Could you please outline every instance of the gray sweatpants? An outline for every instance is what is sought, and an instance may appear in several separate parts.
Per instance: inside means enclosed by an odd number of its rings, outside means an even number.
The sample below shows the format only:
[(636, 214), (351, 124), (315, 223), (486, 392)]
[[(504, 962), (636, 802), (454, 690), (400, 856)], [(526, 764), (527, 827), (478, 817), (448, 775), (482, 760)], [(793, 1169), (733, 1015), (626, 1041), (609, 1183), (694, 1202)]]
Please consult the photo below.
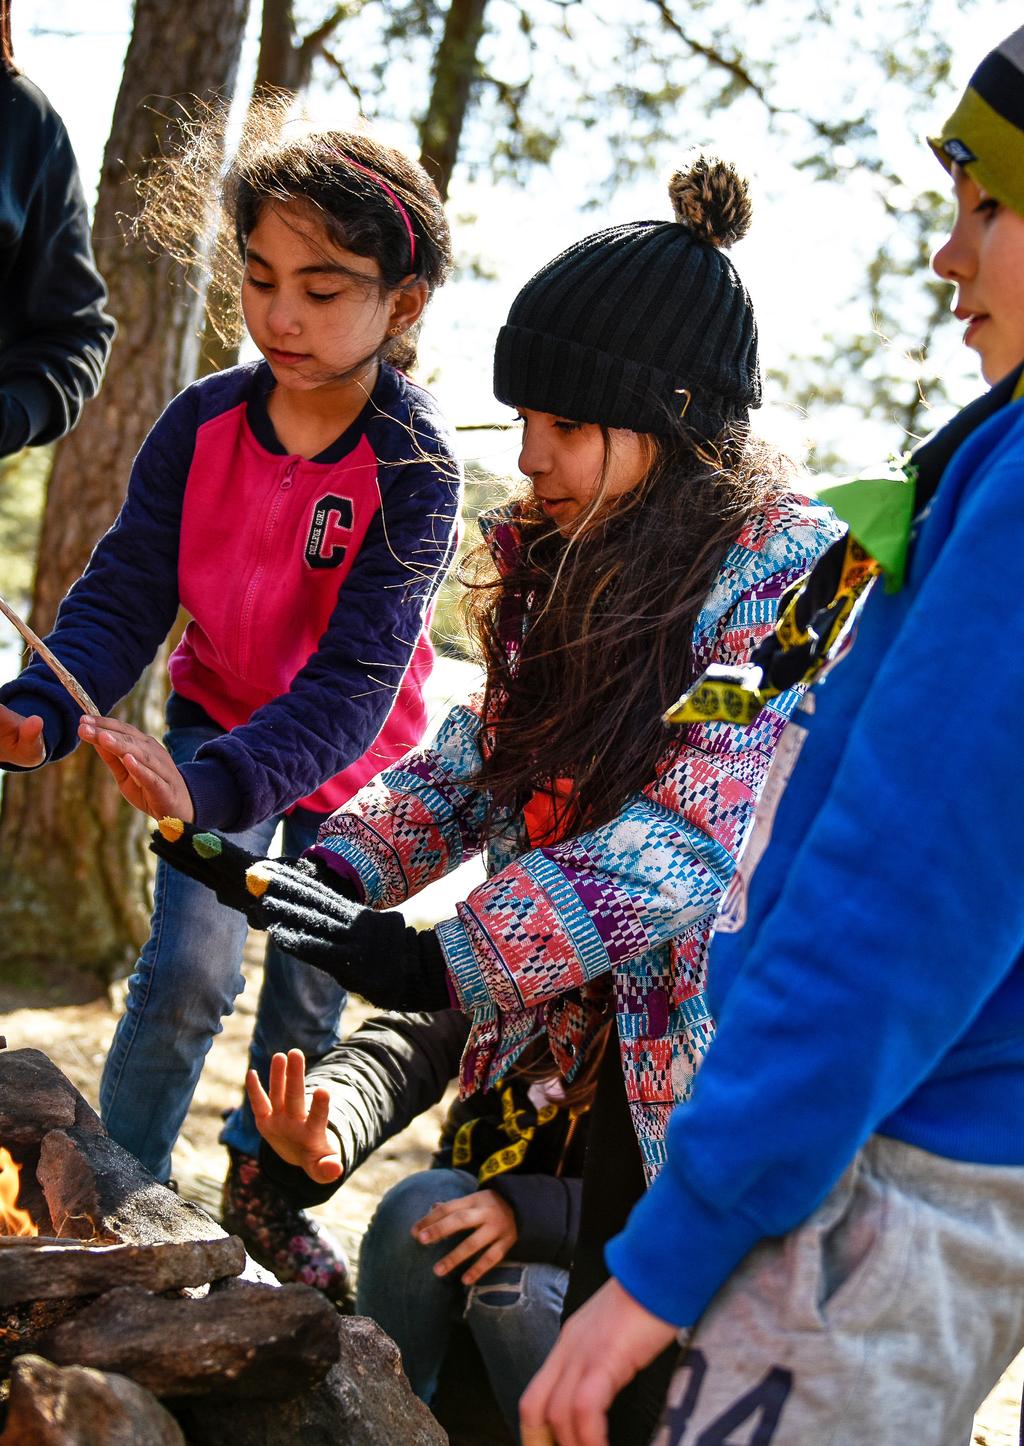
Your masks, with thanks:
[(963, 1164), (877, 1135), (870, 1140), (818, 1210), (790, 1236), (765, 1241), (755, 1248), (713, 1300), (692, 1333), (682, 1339), (688, 1350), (674, 1376), (655, 1446), (965, 1446), (975, 1412), (1024, 1342), (1024, 1169)]

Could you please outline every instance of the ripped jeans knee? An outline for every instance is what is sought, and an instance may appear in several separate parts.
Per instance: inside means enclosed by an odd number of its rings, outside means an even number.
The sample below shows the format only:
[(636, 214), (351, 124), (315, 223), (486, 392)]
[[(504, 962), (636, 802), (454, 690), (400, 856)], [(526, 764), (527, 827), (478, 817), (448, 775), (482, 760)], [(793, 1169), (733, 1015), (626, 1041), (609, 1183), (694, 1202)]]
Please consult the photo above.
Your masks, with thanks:
[(523, 1298), (527, 1266), (513, 1263), (497, 1265), (482, 1278), (466, 1290), (465, 1316), (477, 1307), (496, 1309), (514, 1309)]
[(509, 1425), (516, 1429), (519, 1398), (557, 1340), (569, 1272), (551, 1264), (506, 1261), (495, 1267), (466, 1291), (464, 1317), (483, 1359), (494, 1394)]

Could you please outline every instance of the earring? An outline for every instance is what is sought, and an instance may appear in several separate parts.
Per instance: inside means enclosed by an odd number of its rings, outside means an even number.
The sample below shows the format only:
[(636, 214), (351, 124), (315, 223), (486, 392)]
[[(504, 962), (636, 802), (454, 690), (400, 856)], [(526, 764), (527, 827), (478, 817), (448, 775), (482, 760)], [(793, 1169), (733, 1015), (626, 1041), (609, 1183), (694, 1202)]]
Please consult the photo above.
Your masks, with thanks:
[(402, 331), (402, 326), (395, 326), (390, 328), (388, 334), (392, 336), (399, 335)]

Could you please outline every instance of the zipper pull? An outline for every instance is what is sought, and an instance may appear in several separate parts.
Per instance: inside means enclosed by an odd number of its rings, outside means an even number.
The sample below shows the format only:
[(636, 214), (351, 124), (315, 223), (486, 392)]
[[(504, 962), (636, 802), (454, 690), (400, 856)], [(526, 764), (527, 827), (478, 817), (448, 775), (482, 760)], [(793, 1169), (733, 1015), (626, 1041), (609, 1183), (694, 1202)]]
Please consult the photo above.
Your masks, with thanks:
[(295, 473), (298, 466), (298, 459), (290, 461), (283, 475), (280, 485), (280, 490), (288, 490), (292, 485)]

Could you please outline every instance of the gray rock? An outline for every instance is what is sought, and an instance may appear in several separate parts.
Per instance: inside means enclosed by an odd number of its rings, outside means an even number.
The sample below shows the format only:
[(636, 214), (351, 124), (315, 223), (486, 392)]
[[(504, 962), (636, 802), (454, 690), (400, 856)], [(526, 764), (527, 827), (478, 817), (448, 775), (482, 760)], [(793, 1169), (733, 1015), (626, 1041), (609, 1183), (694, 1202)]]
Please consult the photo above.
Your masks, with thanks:
[(402, 1370), (398, 1348), (372, 1321), (359, 1317), (335, 1317), (334, 1329), (340, 1342), (341, 1356), (320, 1384), (292, 1400), (274, 1403), (237, 1402), (229, 1406), (213, 1402), (175, 1403), (174, 1409), (191, 1446), (271, 1446), (388, 1446), (447, 1446), (447, 1435), (424, 1404), (415, 1397)]
[(49, 1300), (97, 1294), (121, 1286), (133, 1285), (154, 1292), (201, 1286), (221, 1277), (239, 1275), (247, 1260), (241, 1241), (232, 1236), (221, 1239), (140, 1246), (119, 1245), (98, 1246), (14, 1240), (0, 1247), (0, 1307), (31, 1300)]
[(224, 1238), (227, 1234), (205, 1211), (158, 1183), (131, 1154), (106, 1135), (76, 1126), (51, 1130), (42, 1142), (36, 1175), (45, 1197), (56, 1235), (99, 1240), (108, 1243), (140, 1245)]
[(43, 1337), (36, 1349), (56, 1364), (81, 1364), (126, 1375), (161, 1398), (207, 1396), (234, 1401), (243, 1398), (282, 1400), (304, 1391), (321, 1381), (340, 1353), (336, 1310), (322, 1294), (302, 1284), (274, 1287), (250, 1285), (196, 1299), (167, 1299), (130, 1287), (111, 1290)]
[(62, 1369), (34, 1355), (20, 1356), (13, 1364), (6, 1427), (0, 1435), (0, 1446), (114, 1446), (186, 1446), (182, 1431), (168, 1411), (148, 1392), (123, 1377), (74, 1366)]
[(103, 1127), (98, 1117), (71, 1082), (43, 1052), (35, 1049), (20, 1049), (0, 1052), (0, 1140), (17, 1156), (16, 1146), (38, 1145), (50, 1130), (74, 1126), (93, 1133), (101, 1133)]

